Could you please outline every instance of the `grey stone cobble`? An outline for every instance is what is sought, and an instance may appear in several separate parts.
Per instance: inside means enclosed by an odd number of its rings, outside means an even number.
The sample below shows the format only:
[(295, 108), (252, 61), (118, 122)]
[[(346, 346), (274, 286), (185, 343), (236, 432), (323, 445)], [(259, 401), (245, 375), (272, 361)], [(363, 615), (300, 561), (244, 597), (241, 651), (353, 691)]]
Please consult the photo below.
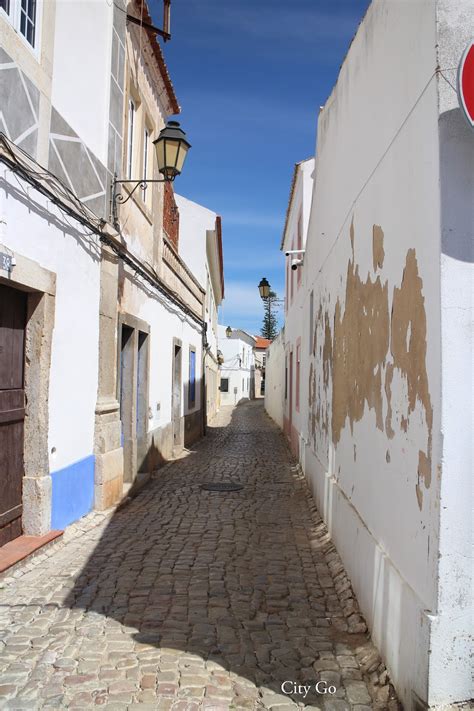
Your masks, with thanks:
[[(398, 707), (386, 670), (370, 640), (345, 570), (282, 434), (263, 412), (262, 403), (255, 402), (222, 410), (209, 433), (193, 450), (156, 472), (150, 483), (124, 506), (87, 516), (67, 529), (60, 543), (18, 567), (0, 581), (2, 600), (0, 608), (0, 708), (49, 709), (63, 708), (152, 709), (160, 711), (207, 711), (308, 708), (323, 711), (358, 711)], [(245, 488), (232, 494), (201, 491), (201, 483), (235, 480)], [(315, 683), (334, 692), (316, 693)]]

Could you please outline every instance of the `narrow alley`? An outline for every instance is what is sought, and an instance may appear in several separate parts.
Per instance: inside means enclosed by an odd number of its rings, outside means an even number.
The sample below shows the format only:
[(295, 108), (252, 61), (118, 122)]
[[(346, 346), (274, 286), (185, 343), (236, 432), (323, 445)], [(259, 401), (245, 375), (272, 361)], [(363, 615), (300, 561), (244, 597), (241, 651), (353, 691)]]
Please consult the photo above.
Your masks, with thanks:
[[(165, 466), (135, 498), (117, 510), (91, 514), (68, 528), (62, 540), (1, 579), (0, 635), (2, 639), (0, 707), (21, 709), (86, 708), (103, 705), (110, 709), (196, 710), (317, 708), (332, 711), (399, 708), (384, 667), (370, 641), (343, 567), (283, 435), (264, 412), (262, 401), (253, 401), (235, 408), (224, 407), (205, 438), (180, 459)], [(243, 487), (236, 491), (203, 491), (203, 484), (233, 482)]]

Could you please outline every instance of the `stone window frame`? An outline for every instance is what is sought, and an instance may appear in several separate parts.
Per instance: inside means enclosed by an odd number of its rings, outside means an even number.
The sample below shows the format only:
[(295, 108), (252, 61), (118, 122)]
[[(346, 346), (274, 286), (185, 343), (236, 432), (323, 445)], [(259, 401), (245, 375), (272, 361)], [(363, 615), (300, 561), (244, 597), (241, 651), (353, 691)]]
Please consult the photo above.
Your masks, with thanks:
[(34, 25), (35, 39), (33, 44), (30, 43), (26, 36), (21, 30), (21, 15), (22, 13), (21, 0), (6, 0), (9, 4), (9, 8), (8, 12), (0, 7), (0, 17), (4, 18), (14, 30), (17, 36), (24, 46), (28, 48), (39, 62), (40, 56), (42, 28), (43, 0), (36, 0)]

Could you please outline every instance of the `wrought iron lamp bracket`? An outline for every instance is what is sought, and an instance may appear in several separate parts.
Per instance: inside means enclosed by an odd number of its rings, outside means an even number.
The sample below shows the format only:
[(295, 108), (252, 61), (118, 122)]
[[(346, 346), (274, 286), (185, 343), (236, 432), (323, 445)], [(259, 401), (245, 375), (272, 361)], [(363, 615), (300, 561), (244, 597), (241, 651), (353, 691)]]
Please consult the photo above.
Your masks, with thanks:
[[(118, 221), (117, 208), (117, 203), (124, 204), (131, 198), (138, 188), (140, 188), (144, 194), (149, 183), (160, 183), (173, 182), (173, 178), (150, 179), (142, 180), (118, 180), (115, 175), (112, 181), (111, 199), (112, 215), (114, 225), (117, 225)], [(117, 186), (123, 185), (125, 184), (134, 184), (134, 186), (130, 192), (126, 196), (117, 190)]]

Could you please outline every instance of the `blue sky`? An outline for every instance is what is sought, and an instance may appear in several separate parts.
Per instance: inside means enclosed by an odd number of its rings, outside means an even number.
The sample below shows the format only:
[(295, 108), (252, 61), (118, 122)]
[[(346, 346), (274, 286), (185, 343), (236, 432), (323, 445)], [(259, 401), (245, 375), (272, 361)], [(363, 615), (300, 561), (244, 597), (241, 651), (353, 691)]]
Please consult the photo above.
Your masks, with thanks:
[[(265, 275), (279, 296), (284, 296), (284, 258), (279, 250), (294, 163), (315, 154), (316, 118), (319, 106), (324, 104), (335, 82), (347, 49), (368, 4), (368, 0), (173, 0), (171, 10), (171, 41), (164, 45), (165, 56), (182, 111), (179, 119), (192, 145), (183, 173), (176, 181), (175, 191), (222, 215), (226, 298), (221, 309), (220, 322), (255, 333), (260, 331), (263, 312), (256, 285)], [(161, 27), (162, 0), (149, 0), (154, 22)]]

